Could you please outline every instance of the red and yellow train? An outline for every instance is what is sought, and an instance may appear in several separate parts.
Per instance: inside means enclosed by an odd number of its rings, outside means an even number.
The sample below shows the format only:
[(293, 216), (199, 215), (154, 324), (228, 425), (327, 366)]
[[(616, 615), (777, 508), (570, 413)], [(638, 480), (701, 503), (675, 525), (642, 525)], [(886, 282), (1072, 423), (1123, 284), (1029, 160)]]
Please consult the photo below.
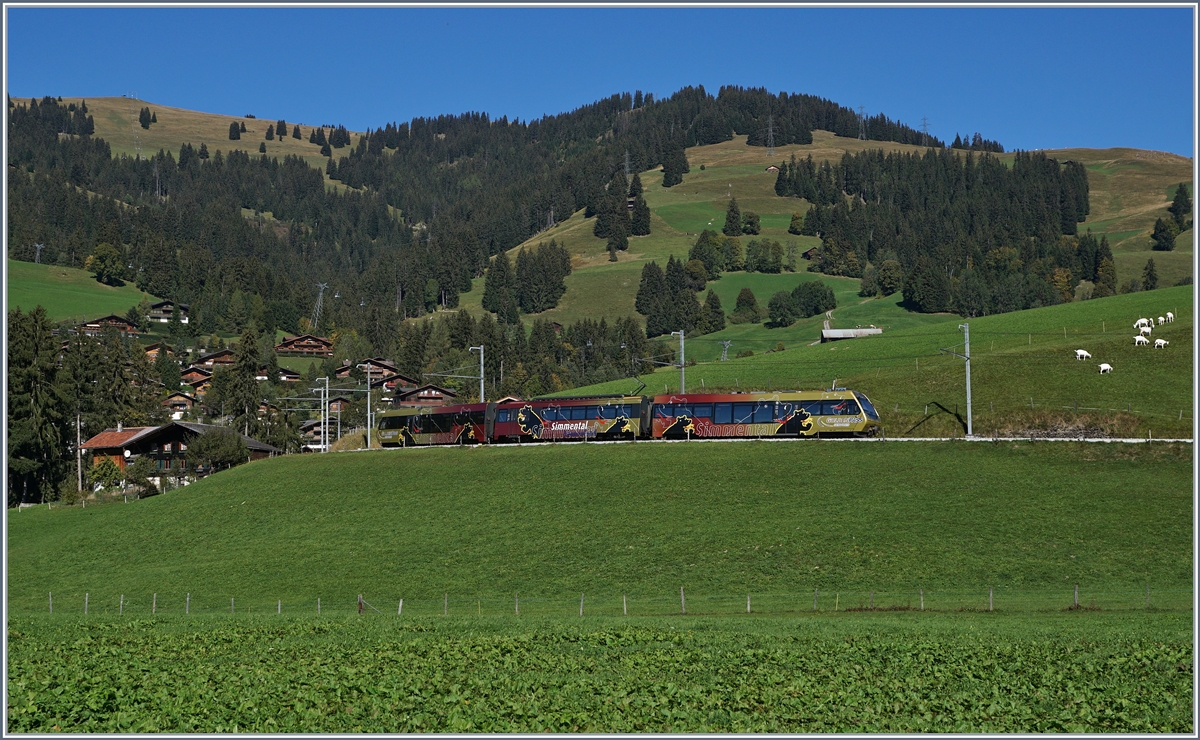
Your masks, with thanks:
[(868, 398), (860, 392), (838, 388), (826, 391), (758, 392), (723, 394), (681, 394), (653, 396), (603, 396), (542, 399), (392, 410), (380, 414), (377, 435), (384, 447), (421, 445), (658, 439), (792, 437), (799, 438), (878, 436), (883, 430), (878, 414)]

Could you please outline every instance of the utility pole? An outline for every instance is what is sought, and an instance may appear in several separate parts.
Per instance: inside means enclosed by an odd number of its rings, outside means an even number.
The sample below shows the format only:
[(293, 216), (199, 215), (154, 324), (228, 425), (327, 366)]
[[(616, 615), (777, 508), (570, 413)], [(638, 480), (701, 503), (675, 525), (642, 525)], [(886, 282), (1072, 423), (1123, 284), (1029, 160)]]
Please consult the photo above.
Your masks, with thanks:
[(965, 360), (966, 364), (966, 390), (967, 412), (967, 438), (973, 437), (972, 405), (970, 371), (969, 334), (969, 324), (959, 324), (958, 328), (964, 330), (964, 354), (959, 354), (950, 349), (941, 348), (940, 352), (953, 355)]
[(40, 255), (44, 246), (44, 244), (39, 243), (34, 245), (36, 252), (35, 259), (35, 263), (40, 264)]
[(965, 361), (966, 383), (967, 425), (967, 437), (973, 437), (971, 386), (970, 371), (969, 330), (969, 324), (965, 323), (958, 327), (964, 330), (964, 349)]
[(329, 377), (323, 377), (316, 380), (321, 381), (326, 381), (324, 387), (319, 386), (310, 390), (318, 393), (320, 397), (321, 409), (321, 440), (322, 452), (328, 452), (328, 406), (327, 402), (328, 396), (328, 389)]
[(473, 346), (468, 349), (472, 352), (478, 350), (480, 353), (479, 387), (479, 403), (484, 403), (484, 345)]
[(685, 332), (681, 330), (677, 332), (671, 332), (672, 337), (678, 335), (680, 343), (679, 350), (680, 385), (680, 394), (685, 393), (685, 355), (684, 357), (685, 347), (684, 342)]
[[(373, 425), (373, 418), (371, 402), (371, 366), (369, 362), (364, 364), (358, 364), (357, 367), (361, 369), (365, 368), (366, 372), (367, 382), (366, 396), (367, 400), (367, 424), (366, 439), (367, 449), (370, 449), (371, 435), (371, 429)], [(340, 422), (340, 414), (339, 416), (339, 424)]]
[(79, 412), (77, 412), (77, 433), (76, 437), (77, 467), (78, 491), (82, 494), (82, 470), (81, 445), (81, 435), (80, 431), (81, 427), (81, 416)]

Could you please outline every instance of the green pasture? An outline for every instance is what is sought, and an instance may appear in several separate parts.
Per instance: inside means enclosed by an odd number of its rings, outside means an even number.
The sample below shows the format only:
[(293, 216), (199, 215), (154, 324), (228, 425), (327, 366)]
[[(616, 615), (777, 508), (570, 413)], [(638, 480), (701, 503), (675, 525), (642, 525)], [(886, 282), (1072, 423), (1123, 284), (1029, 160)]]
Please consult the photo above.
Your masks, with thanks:
[(1031, 618), (979, 613), (829, 613), (793, 618), (579, 618), (550, 621), (525, 617), (294, 616), (9, 618), (7, 727), (14, 732), (206, 733), (385, 732), (705, 732), (1193, 732), (1193, 652), (1190, 613), (1107, 614), (1083, 611)]
[(81, 269), (25, 262), (6, 259), (8, 305), (10, 309), (18, 307), (27, 312), (40, 305), (45, 308), (49, 317), (55, 321), (79, 321), (114, 313), (122, 315), (144, 297), (153, 302), (156, 298), (140, 291), (133, 285), (128, 283), (121, 287), (113, 287), (99, 283), (91, 273)]
[[(1015, 434), (1049, 422), (1092, 428), (1099, 425), (1118, 435), (1192, 437), (1193, 333), (1191, 285), (966, 320), (953, 316), (922, 316), (932, 323), (885, 329), (882, 335), (815, 345), (781, 339), (787, 351), (761, 354), (774, 343), (737, 326), (687, 342), (687, 357), (719, 357), (721, 335), (732, 338), (728, 362), (704, 361), (687, 369), (687, 389), (770, 390), (829, 387), (832, 382), (864, 392), (872, 399), (890, 436), (900, 434), (924, 417), (927, 404), (940, 403), (965, 415), (965, 376), (963, 360), (938, 352), (945, 347), (962, 353), (963, 332), (957, 327), (964, 322), (970, 325), (974, 430), (979, 434)], [(1177, 321), (1155, 328), (1151, 339), (1163, 338), (1171, 343), (1164, 349), (1133, 345), (1135, 319), (1163, 315), (1169, 310)], [(672, 367), (641, 377), (648, 393), (677, 392), (680, 374)], [(627, 379), (569, 391), (571, 395), (630, 391), (638, 382)], [(944, 415), (922, 426), (917, 435), (963, 433), (956, 422)], [(834, 310), (834, 328), (865, 324), (875, 307), (861, 303), (870, 313), (857, 321), (853, 308)], [(813, 341), (820, 333), (819, 317), (800, 322), (799, 339)], [(1093, 360), (1076, 361), (1074, 349), (1089, 350)], [(1097, 366), (1104, 361), (1115, 367), (1112, 374), (1100, 375)], [(750, 347), (757, 355), (734, 360), (737, 352)]]
[(57, 611), (81, 611), (85, 594), (110, 611), (125, 593), (128, 610), (146, 611), (155, 592), (161, 607), (178, 611), (187, 592), (196, 610), (226, 610), (231, 599), (257, 610), (283, 603), (350, 602), (358, 592), (386, 602), (403, 598), (435, 604), (446, 593), (458, 600), (563, 599), (568, 608), (581, 592), (605, 597), (611, 611), (625, 593), (633, 601), (664, 598), (668, 615), (682, 585), (697, 598), (731, 598), (734, 614), (750, 593), (811, 600), (813, 589), (866, 603), (868, 591), (899, 593), (912, 602), (919, 588), (957, 595), (955, 606), (980, 606), (989, 587), (1012, 598), (1034, 598), (1027, 608), (1058, 608), (1074, 585), (1138, 606), (1146, 582), (1158, 593), (1191, 589), (1191, 445), (1120, 446), (1056, 443), (813, 442), (717, 442), (410, 449), (275, 458), (243, 465), (164, 495), (125, 504), (28, 509), (8, 516), (8, 609), (16, 615), (43, 612), (53, 592)]

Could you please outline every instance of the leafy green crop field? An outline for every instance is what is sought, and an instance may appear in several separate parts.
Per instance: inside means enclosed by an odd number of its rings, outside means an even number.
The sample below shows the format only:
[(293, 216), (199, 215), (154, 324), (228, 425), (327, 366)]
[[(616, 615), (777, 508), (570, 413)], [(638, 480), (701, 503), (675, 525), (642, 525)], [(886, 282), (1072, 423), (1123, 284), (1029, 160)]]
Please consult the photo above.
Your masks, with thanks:
[(74, 268), (24, 262), (6, 259), (8, 302), (10, 308), (19, 307), (27, 313), (38, 305), (45, 307), (48, 315), (54, 321), (74, 320), (79, 321), (112, 313), (123, 314), (145, 296), (153, 302), (157, 299), (140, 291), (130, 283), (118, 288), (101, 284), (87, 271)]
[(1075, 611), (1031, 619), (997, 614), (823, 614), (801, 618), (590, 618), (554, 622), (524, 618), (291, 617), (259, 616), (139, 619), (10, 618), (8, 626), (8, 730), (14, 732), (830, 732), (1193, 732), (1193, 656), (1190, 614), (1151, 613), (1134, 616)]

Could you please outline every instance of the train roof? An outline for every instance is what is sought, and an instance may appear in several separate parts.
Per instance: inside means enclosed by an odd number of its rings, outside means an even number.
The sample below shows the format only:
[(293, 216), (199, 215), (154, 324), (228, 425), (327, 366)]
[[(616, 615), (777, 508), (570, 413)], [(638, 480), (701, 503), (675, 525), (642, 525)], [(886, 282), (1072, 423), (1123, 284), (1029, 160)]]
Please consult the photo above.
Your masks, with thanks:
[(586, 405), (600, 405), (611, 404), (615, 402), (624, 402), (628, 403), (641, 402), (642, 396), (625, 396), (617, 394), (609, 395), (542, 398), (498, 404), (507, 407), (523, 405), (532, 405), (536, 406), (547, 405), (565, 406)]
[(792, 400), (814, 400), (852, 398), (855, 391), (843, 388), (838, 388), (831, 390), (777, 391), (755, 391), (719, 394), (709, 393), (696, 393), (657, 395), (652, 398), (654, 404), (722, 402), (751, 402), (769, 400), (787, 401)]

